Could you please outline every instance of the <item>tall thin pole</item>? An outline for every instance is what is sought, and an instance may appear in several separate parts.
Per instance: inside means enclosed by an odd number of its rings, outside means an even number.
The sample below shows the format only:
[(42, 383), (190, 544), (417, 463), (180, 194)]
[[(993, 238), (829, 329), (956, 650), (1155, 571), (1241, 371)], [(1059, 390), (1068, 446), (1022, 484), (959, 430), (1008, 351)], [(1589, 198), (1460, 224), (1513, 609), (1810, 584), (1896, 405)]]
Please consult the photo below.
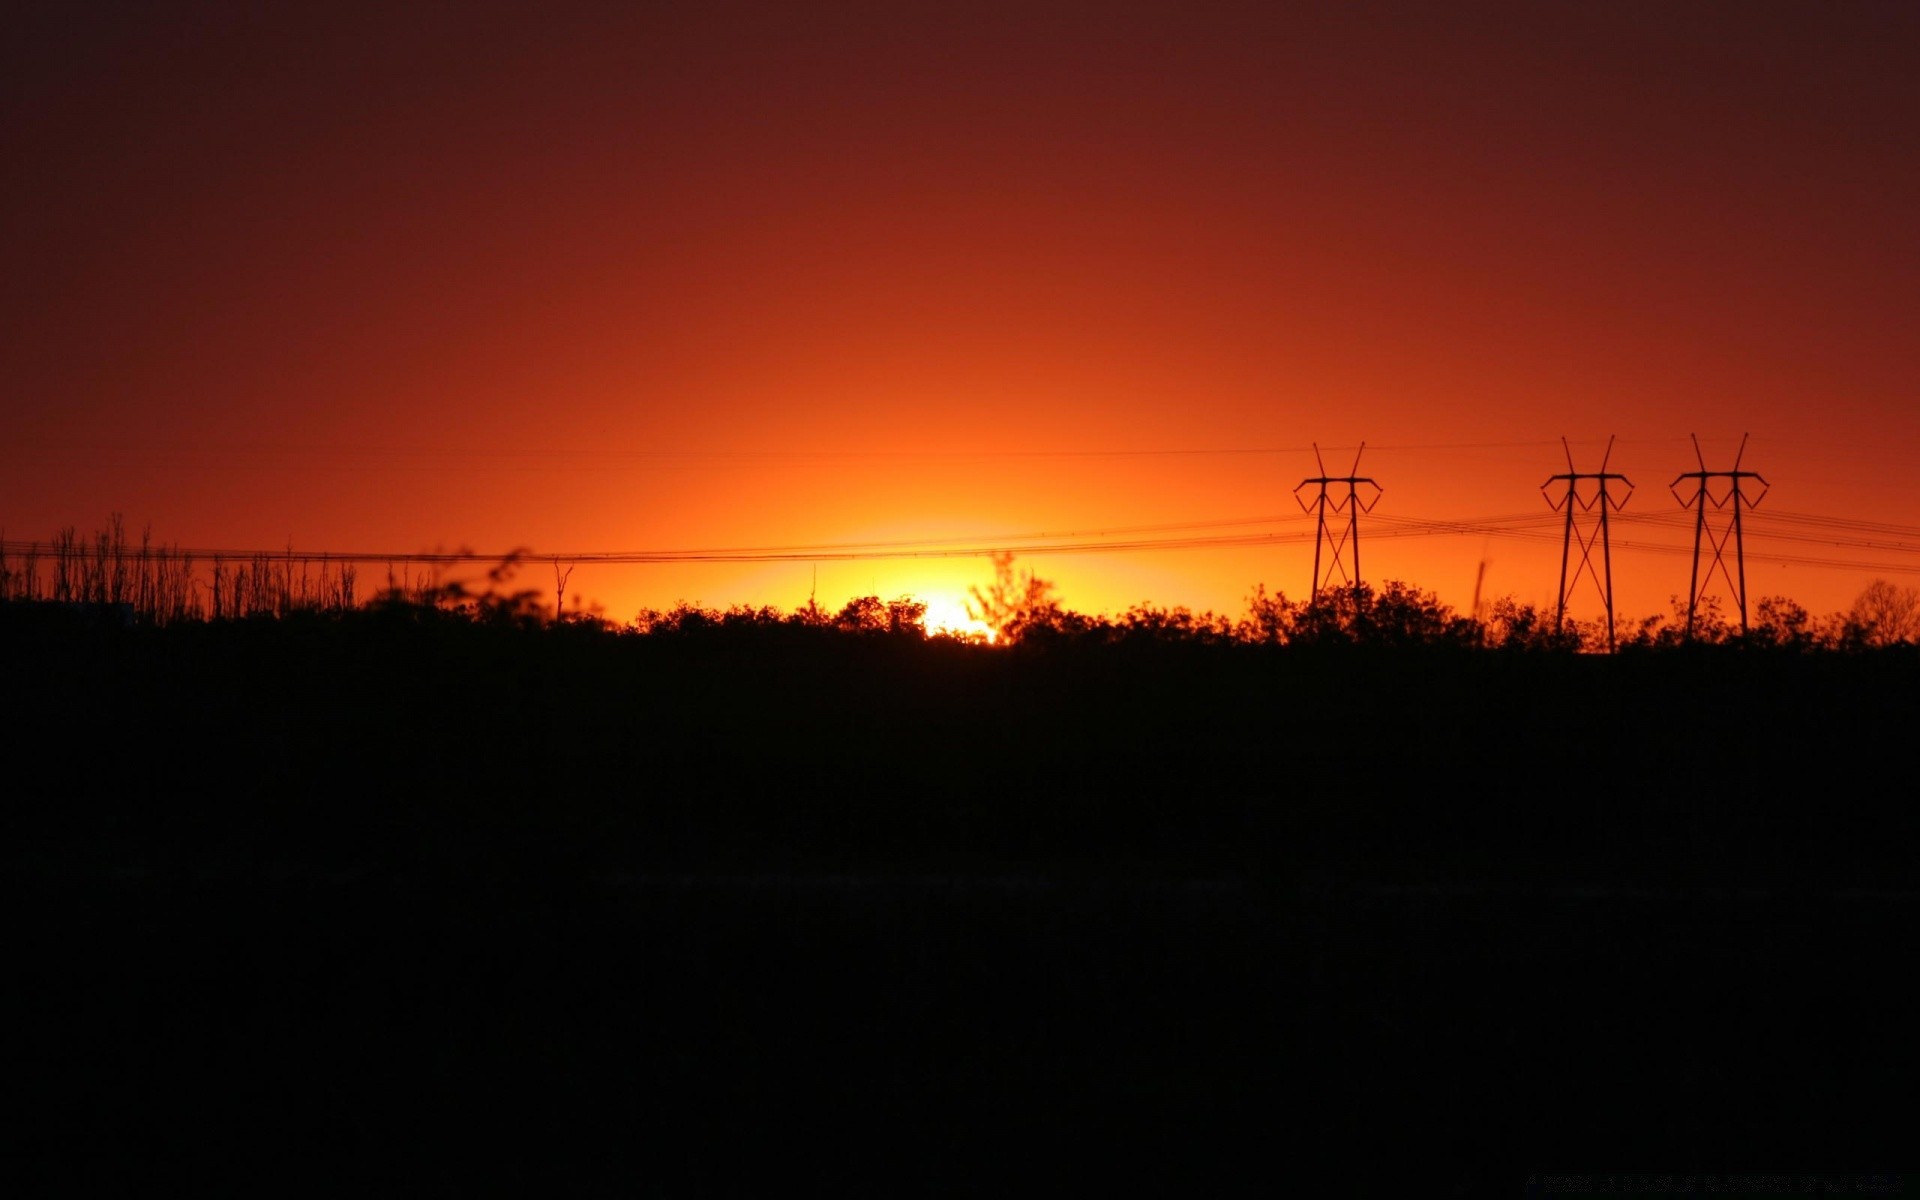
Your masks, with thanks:
[[(1568, 486), (1568, 494), (1563, 504), (1565, 511), (1565, 520), (1563, 528), (1563, 549), (1561, 561), (1555, 629), (1559, 631), (1563, 625), (1568, 591), (1567, 586), (1567, 574), (1574, 533), (1574, 516), (1575, 508), (1572, 482)], [(1569, 450), (1569, 473), (1572, 468)]]
[(1608, 475), (1606, 468), (1610, 458), (1613, 441), (1611, 436), (1598, 478), (1600, 535), (1604, 576), (1604, 587), (1608, 642), (1610, 651), (1615, 645), (1615, 607), (1613, 601), (1609, 528)]

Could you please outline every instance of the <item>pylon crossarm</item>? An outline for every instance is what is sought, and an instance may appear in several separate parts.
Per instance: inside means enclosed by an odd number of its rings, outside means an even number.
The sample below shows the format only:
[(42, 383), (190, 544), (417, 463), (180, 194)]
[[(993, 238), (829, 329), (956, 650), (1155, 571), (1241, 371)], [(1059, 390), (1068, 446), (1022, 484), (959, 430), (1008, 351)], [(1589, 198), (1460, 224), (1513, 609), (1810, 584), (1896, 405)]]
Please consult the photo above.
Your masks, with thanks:
[(1745, 500), (1746, 506), (1750, 510), (1756, 507), (1770, 490), (1770, 486), (1764, 479), (1755, 474), (1753, 477), (1760, 480), (1762, 486), (1759, 494)]

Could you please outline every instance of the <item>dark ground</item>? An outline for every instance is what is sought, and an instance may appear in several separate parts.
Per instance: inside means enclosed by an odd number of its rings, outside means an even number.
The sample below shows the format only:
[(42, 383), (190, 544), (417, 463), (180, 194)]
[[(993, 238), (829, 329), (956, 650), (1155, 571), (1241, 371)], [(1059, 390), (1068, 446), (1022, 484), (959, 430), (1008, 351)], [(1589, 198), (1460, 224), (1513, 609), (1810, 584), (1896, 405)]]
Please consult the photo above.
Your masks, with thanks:
[(2, 631), (6, 743), (9, 1171), (42, 1193), (179, 1183), (205, 1190), (513, 1191), (670, 1196), (810, 1191), (887, 1195), (1074, 1190), (1520, 1195), (1529, 1174), (1595, 1170), (1888, 1172), (1909, 1156), (1916, 914), (1912, 753), (1920, 674), (1908, 656), (1661, 652), (1607, 659), (1529, 655), (1263, 651), (1158, 645), (989, 652), (876, 637), (606, 640), (397, 621), (136, 631)]

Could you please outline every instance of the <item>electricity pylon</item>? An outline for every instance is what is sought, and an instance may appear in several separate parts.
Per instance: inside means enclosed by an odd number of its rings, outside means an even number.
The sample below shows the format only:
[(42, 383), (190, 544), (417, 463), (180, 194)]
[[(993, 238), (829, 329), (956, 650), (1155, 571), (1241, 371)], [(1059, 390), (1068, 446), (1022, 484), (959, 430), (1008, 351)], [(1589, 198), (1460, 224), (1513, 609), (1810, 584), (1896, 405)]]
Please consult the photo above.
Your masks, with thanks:
[[(1551, 483), (1565, 481), (1565, 494), (1557, 501), (1549, 494), (1547, 498), (1553, 510), (1566, 512), (1555, 631), (1562, 629), (1568, 598), (1583, 574), (1592, 579), (1600, 591), (1606, 614), (1608, 650), (1615, 649), (1615, 611), (1610, 560), (1609, 513), (1621, 509), (1635, 486), (1624, 475), (1606, 471), (1614, 440), (1611, 436), (1599, 472), (1577, 473), (1565, 437), (1561, 438), (1568, 463), (1568, 472), (1552, 476), (1540, 486), (1544, 495)], [(1581, 558), (1571, 580), (1567, 577), (1571, 551), (1577, 543)], [(1616, 499), (1609, 489), (1609, 481), (1618, 480), (1626, 485), (1627, 495)], [(1601, 555), (1601, 574), (1595, 574), (1591, 554), (1597, 540)], [(1576, 513), (1597, 513), (1596, 519), (1582, 529)], [(1594, 485), (1590, 493), (1582, 493), (1581, 481), (1592, 481)]]
[[(1696, 516), (1692, 574), (1690, 586), (1686, 635), (1690, 641), (1694, 633), (1696, 609), (1703, 584), (1701, 576), (1702, 539), (1712, 546), (1712, 556), (1704, 583), (1710, 587), (1713, 573), (1717, 569), (1734, 593), (1740, 616), (1742, 635), (1748, 633), (1748, 612), (1741, 515), (1743, 508), (1755, 508), (1771, 486), (1756, 472), (1739, 470), (1747, 438), (1744, 433), (1732, 471), (1708, 472), (1696, 436), (1692, 435), (1699, 471), (1678, 475), (1669, 488), (1683, 507), (1695, 508)], [(1733, 540), (1737, 579), (1728, 573), (1723, 555), (1729, 535)], [(1718, 529), (1710, 528), (1707, 516), (1708, 505), (1727, 512), (1727, 519)], [(1760, 494), (1749, 497), (1742, 491), (1742, 479), (1757, 479), (1761, 486)], [(1682, 496), (1677, 487), (1685, 479), (1695, 480), (1692, 496)], [(1715, 496), (1710, 480), (1727, 480), (1725, 493)]]
[[(1354, 589), (1361, 587), (1358, 516), (1372, 509), (1383, 490), (1373, 479), (1355, 474), (1364, 445), (1361, 441), (1348, 477), (1327, 476), (1317, 443), (1314, 448), (1321, 475), (1303, 480), (1293, 491), (1303, 511), (1314, 512), (1317, 520), (1312, 597), (1317, 600), (1324, 586), (1331, 582), (1336, 572)], [(1328, 512), (1348, 514), (1344, 530), (1336, 530), (1328, 521)], [(1301, 497), (1301, 492), (1312, 484), (1318, 487), (1312, 501)], [(1345, 494), (1328, 495), (1331, 485), (1345, 485)], [(1330, 551), (1325, 573), (1322, 572), (1322, 545)], [(1359, 490), (1362, 484), (1372, 490), (1364, 500)], [(1347, 571), (1349, 557), (1352, 573)]]

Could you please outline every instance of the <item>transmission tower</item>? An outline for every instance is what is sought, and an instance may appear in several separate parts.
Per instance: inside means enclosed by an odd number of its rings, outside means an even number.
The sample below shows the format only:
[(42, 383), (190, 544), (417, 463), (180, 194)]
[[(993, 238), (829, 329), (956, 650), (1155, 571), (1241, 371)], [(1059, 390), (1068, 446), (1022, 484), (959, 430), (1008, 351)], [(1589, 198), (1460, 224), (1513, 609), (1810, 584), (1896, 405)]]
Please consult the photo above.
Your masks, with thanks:
[[(1317, 521), (1311, 596), (1316, 600), (1337, 572), (1345, 583), (1357, 590), (1361, 585), (1358, 517), (1373, 508), (1383, 490), (1372, 478), (1356, 476), (1358, 463), (1365, 446), (1361, 441), (1348, 477), (1330, 477), (1327, 473), (1316, 442), (1313, 446), (1321, 475), (1303, 480), (1293, 491), (1303, 511), (1314, 512)], [(1311, 500), (1303, 497), (1302, 492), (1311, 486), (1318, 488)], [(1323, 545), (1329, 552), (1324, 575), (1322, 553)], [(1344, 528), (1339, 528), (1338, 514), (1345, 512)], [(1363, 484), (1372, 491), (1363, 498), (1360, 488)], [(1344, 493), (1339, 492), (1336, 485), (1344, 485)], [(1329, 521), (1329, 513), (1335, 516), (1334, 522)]]
[[(1683, 507), (1692, 507), (1696, 513), (1692, 576), (1690, 586), (1686, 637), (1692, 639), (1698, 602), (1703, 585), (1708, 587), (1716, 569), (1732, 591), (1739, 610), (1742, 634), (1748, 633), (1748, 612), (1741, 516), (1743, 509), (1756, 507), (1771, 486), (1756, 472), (1739, 470), (1747, 438), (1744, 433), (1732, 471), (1707, 472), (1696, 436), (1692, 435), (1699, 471), (1679, 474), (1669, 487)], [(1736, 577), (1728, 573), (1724, 555), (1728, 539), (1733, 540)], [(1742, 491), (1743, 479), (1758, 480), (1762, 488), (1758, 495), (1749, 496)], [(1701, 571), (1703, 541), (1711, 547), (1711, 559), (1703, 582)], [(1709, 525), (1708, 506), (1725, 515), (1717, 528)], [(1692, 496), (1683, 496), (1678, 488), (1682, 480), (1694, 480)], [(1726, 480), (1725, 490), (1715, 495), (1712, 480)]]
[[(1564, 437), (1562, 441), (1568, 464), (1568, 472), (1552, 476), (1541, 487), (1553, 510), (1566, 512), (1555, 631), (1562, 629), (1568, 600), (1584, 574), (1597, 585), (1606, 614), (1608, 650), (1615, 649), (1615, 612), (1610, 560), (1609, 513), (1621, 509), (1635, 486), (1624, 475), (1606, 471), (1614, 440), (1611, 436), (1599, 472), (1583, 473), (1575, 471), (1570, 449)], [(1613, 479), (1626, 484), (1627, 494), (1616, 498), (1608, 488)], [(1577, 545), (1581, 559), (1570, 580), (1567, 572), (1573, 550)], [(1557, 482), (1565, 482), (1565, 493), (1556, 500), (1547, 488)], [(1596, 575), (1591, 554), (1597, 541), (1601, 560), (1600, 572)], [(1594, 514), (1584, 525), (1579, 514)], [(1590, 481), (1593, 487), (1583, 490), (1582, 481)]]

